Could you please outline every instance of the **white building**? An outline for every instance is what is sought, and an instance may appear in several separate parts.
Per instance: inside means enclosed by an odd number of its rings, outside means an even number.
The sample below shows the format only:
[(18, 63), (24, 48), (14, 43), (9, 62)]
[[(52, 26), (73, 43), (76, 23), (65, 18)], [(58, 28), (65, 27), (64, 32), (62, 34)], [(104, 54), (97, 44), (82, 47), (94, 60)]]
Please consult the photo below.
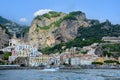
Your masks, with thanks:
[(118, 37), (111, 37), (107, 36), (109, 37), (103, 37), (102, 39), (103, 41), (107, 41), (115, 43), (120, 43), (120, 36)]
[(75, 58), (71, 58), (71, 65), (80, 65), (80, 58), (78, 57), (73, 57)]
[(26, 43), (21, 39), (16, 38), (16, 35), (14, 34), (13, 38), (9, 40), (9, 46), (3, 49), (1, 49), (2, 51), (7, 52), (12, 52), (12, 54), (9, 58), (10, 63), (11, 62), (13, 61), (18, 57), (37, 57), (41, 55), (42, 53), (39, 52), (38, 49), (32, 46), (27, 43)]
[(90, 55), (95, 54), (95, 49), (92, 49), (92, 48), (86, 53)]
[(91, 65), (93, 61), (94, 62), (98, 57), (98, 56), (93, 54), (91, 55), (86, 54), (86, 55), (81, 56), (80, 59), (80, 65)]

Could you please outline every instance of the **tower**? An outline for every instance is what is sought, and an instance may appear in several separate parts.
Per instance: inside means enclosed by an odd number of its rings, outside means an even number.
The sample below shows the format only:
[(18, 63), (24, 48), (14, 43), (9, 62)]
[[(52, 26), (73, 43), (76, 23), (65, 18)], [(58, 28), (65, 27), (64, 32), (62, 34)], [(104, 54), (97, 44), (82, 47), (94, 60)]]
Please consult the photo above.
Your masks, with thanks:
[(16, 39), (16, 33), (14, 31), (13, 38)]

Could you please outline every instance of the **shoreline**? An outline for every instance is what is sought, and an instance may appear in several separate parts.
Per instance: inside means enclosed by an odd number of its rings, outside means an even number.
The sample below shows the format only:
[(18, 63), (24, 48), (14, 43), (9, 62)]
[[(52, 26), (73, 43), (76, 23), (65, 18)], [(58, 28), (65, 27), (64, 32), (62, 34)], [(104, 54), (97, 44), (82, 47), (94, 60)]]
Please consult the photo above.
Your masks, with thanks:
[(40, 67), (24, 67), (12, 66), (0, 66), (0, 70), (23, 70), (36, 69), (40, 69), (41, 70), (45, 68)]
[[(118, 67), (119, 66), (109, 67), (102, 67), (98, 66), (100, 67), (63, 67), (61, 68), (60, 66), (59, 70), (74, 70), (87, 69), (119, 69), (120, 71), (120, 66)], [(42, 70), (46, 68), (44, 67), (28, 67), (14, 66), (0, 66), (0, 70), (24, 70), (37, 69)]]

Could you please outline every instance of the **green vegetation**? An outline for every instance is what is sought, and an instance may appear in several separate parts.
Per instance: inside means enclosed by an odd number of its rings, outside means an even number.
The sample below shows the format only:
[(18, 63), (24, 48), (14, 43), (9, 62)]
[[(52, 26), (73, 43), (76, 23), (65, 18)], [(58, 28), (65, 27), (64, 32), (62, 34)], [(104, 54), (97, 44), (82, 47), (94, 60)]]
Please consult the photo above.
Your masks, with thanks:
[(40, 20), (42, 20), (42, 16), (36, 16), (35, 19)]
[(27, 27), (23, 29), (21, 33), (24, 35), (28, 33), (29, 32), (29, 28), (31, 27)]
[[(54, 26), (59, 27), (61, 23), (65, 20), (77, 20), (75, 16), (78, 15), (79, 15), (83, 12), (77, 11), (76, 12), (72, 12), (62, 18), (57, 21), (51, 24), (54, 24)], [(49, 19), (52, 17), (56, 17), (60, 16), (61, 13), (59, 12), (51, 11), (48, 13), (44, 14), (41, 16), (40, 16), (35, 17), (35, 19), (42, 20), (42, 16), (43, 16)]]
[(61, 13), (53, 11), (48, 12), (50, 13), (51, 17), (56, 17), (60, 16)]
[(63, 20), (77, 20), (75, 16), (69, 14), (65, 16), (64, 15)]
[(99, 25), (94, 25), (90, 27), (84, 28), (86, 27), (80, 27), (78, 31), (79, 34), (81, 34), (80, 38), (81, 37), (86, 39), (87, 38), (93, 38), (99, 40), (104, 36), (108, 36), (110, 33), (110, 31), (105, 29), (101, 29), (101, 27), (105, 25), (101, 24), (97, 24)]
[(67, 14), (69, 15), (67, 15), (55, 22), (54, 23), (55, 26), (59, 27), (61, 23), (65, 20), (77, 20), (75, 16), (73, 15)]
[(50, 19), (52, 17), (56, 17), (60, 16), (61, 13), (60, 12), (50, 11), (50, 12), (45, 14), (36, 16), (35, 19), (42, 20), (42, 16), (47, 18)]
[(110, 57), (111, 56), (113, 55), (111, 53), (107, 51), (103, 51), (103, 55), (106, 56)]
[(45, 14), (43, 14), (43, 16), (49, 19), (52, 17), (47, 13)]
[[(47, 47), (41, 50), (41, 52), (47, 54), (59, 52), (60, 53), (64, 50), (60, 49), (63, 47), (61, 46), (66, 46), (65, 50), (66, 48), (77, 47), (81, 47), (90, 45), (94, 43), (100, 43), (104, 41), (101, 41), (102, 37), (107, 36), (114, 36), (118, 37), (120, 34), (120, 25), (112, 25), (109, 21), (103, 22), (105, 23), (100, 23), (95, 25), (94, 23), (95, 23), (96, 20), (94, 20), (90, 22), (92, 23), (90, 24), (94, 24), (91, 27), (87, 27), (81, 26), (80, 27), (78, 30), (78, 36), (74, 39), (70, 41), (65, 43), (63, 41), (62, 43), (57, 45), (53, 47)], [(76, 15), (85, 14), (79, 11), (74, 11), (76, 12), (71, 12), (67, 15), (55, 22), (54, 22), (48, 26), (41, 27), (37, 25), (38, 28), (43, 30), (47, 30), (50, 29), (50, 26), (53, 25), (56, 27), (59, 27), (61, 23), (65, 20), (76, 20)], [(110, 52), (116, 52), (114, 51), (120, 52), (120, 44), (116, 44), (118, 45), (103, 45), (102, 48), (104, 49), (109, 48), (110, 50)], [(60, 16), (60, 13), (52, 11), (49, 12), (49, 13), (42, 15), (45, 17), (49, 19), (52, 17), (56, 17)], [(111, 56), (111, 53), (107, 52), (104, 52), (104, 56), (105, 55)], [(41, 20), (41, 16), (37, 16), (36, 19), (37, 17), (40, 21)]]
[(108, 64), (113, 63), (119, 64), (119, 62), (115, 60), (105, 60), (107, 61), (103, 61)]
[(92, 64), (97, 65), (103, 65), (103, 63), (101, 62), (92, 62)]
[(9, 56), (11, 56), (11, 52), (6, 52), (4, 55), (4, 60), (8, 60)]
[(75, 12), (71, 12), (67, 15), (63, 17), (63, 20), (77, 20), (76, 17), (77, 15), (84, 14), (80, 11), (73, 11)]
[(104, 49), (108, 49), (110, 53), (111, 52), (120, 52), (120, 44), (106, 44), (102, 45), (103, 50)]
[(77, 20), (76, 17), (76, 15), (79, 15), (83, 12), (77, 11), (73, 12), (71, 12), (67, 15), (62, 18), (54, 23), (55, 25), (55, 26), (59, 27), (62, 21), (63, 22), (65, 20)]
[(92, 44), (96, 42), (96, 43), (101, 41), (94, 38), (90, 38), (83, 40), (80, 38), (78, 37), (76, 38), (75, 39), (71, 41), (66, 43), (67, 48), (70, 48), (71, 46), (74, 47), (81, 47), (82, 49), (83, 46), (87, 46)]
[(70, 12), (69, 14), (74, 16), (82, 14), (84, 14), (80, 11), (72, 11), (74, 12)]
[(43, 49), (39, 51), (45, 54), (49, 54), (52, 53), (51, 48), (52, 47), (45, 47), (47, 48), (43, 48)]
[(80, 52), (83, 54), (87, 54), (87, 51), (83, 51), (85, 52)]
[[(41, 52), (47, 54), (59, 52), (60, 53), (66, 49), (67, 48), (76, 47), (80, 47), (87, 46), (95, 42), (99, 42), (97, 41), (94, 39), (95, 40), (89, 39), (87, 39), (83, 41), (81, 40), (75, 39), (71, 41), (66, 43), (62, 43), (55, 46), (51, 48), (45, 48), (41, 50)], [(66, 46), (67, 47), (63, 50), (62, 51), (62, 46)]]
[[(101, 41), (102, 37), (107, 36), (119, 36), (120, 34), (120, 25), (113, 25), (109, 22), (105, 22), (103, 23), (99, 23), (101, 24), (94, 25), (90, 27), (80, 27), (78, 31), (78, 36), (74, 39), (68, 42), (64, 43), (62, 41), (62, 43), (57, 45), (53, 47), (48, 49), (48, 48), (43, 51), (43, 53), (47, 53), (48, 54), (58, 52), (62, 52), (63, 50), (62, 51), (62, 46), (66, 46), (65, 50), (66, 48), (77, 47), (81, 47), (90, 45), (94, 43), (100, 43), (104, 41)], [(111, 50), (109, 51), (120, 51), (120, 45), (112, 45), (110, 46), (111, 45), (107, 46), (106, 45), (106, 49), (108, 47), (109, 49), (109, 46)], [(61, 21), (58, 21), (56, 25), (59, 26), (63, 19), (59, 20)], [(108, 56), (112, 55), (109, 53), (105, 53), (104, 55), (108, 54)], [(108, 26), (107, 28), (103, 26)], [(105, 47), (104, 45), (103, 48)]]
[(103, 47), (102, 48), (105, 50), (107, 50), (103, 52), (103, 55), (106, 56), (106, 53), (108, 57), (112, 56), (116, 58), (118, 58), (120, 55), (120, 44), (105, 44), (101, 46)]
[(39, 25), (35, 25), (38, 27), (36, 29), (40, 28), (42, 30), (46, 30), (50, 29), (50, 26), (48, 26), (40, 27)]
[(43, 27), (39, 27), (40, 29), (45, 30), (47, 30), (51, 28), (49, 26), (45, 26)]
[(63, 20), (62, 18), (58, 20), (59, 21), (54, 22), (54, 25), (57, 27), (59, 27)]
[(63, 50), (62, 49), (62, 45), (63, 47), (64, 43), (60, 43), (62, 44), (59, 44), (53, 47), (47, 47), (40, 50), (40, 52), (41, 52), (45, 54), (49, 54), (59, 52), (60, 54)]

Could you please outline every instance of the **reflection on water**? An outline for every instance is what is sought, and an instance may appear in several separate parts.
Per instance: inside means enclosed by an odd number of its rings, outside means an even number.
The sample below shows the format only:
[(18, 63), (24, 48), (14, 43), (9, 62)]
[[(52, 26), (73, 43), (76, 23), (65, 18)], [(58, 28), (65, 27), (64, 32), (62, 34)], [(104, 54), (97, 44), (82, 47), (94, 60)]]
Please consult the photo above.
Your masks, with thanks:
[(95, 69), (82, 69), (80, 70), (69, 70), (52, 72), (48, 72), (39, 70), (0, 70), (0, 80), (120, 80), (120, 70), (103, 70), (97, 69), (99, 70)]

